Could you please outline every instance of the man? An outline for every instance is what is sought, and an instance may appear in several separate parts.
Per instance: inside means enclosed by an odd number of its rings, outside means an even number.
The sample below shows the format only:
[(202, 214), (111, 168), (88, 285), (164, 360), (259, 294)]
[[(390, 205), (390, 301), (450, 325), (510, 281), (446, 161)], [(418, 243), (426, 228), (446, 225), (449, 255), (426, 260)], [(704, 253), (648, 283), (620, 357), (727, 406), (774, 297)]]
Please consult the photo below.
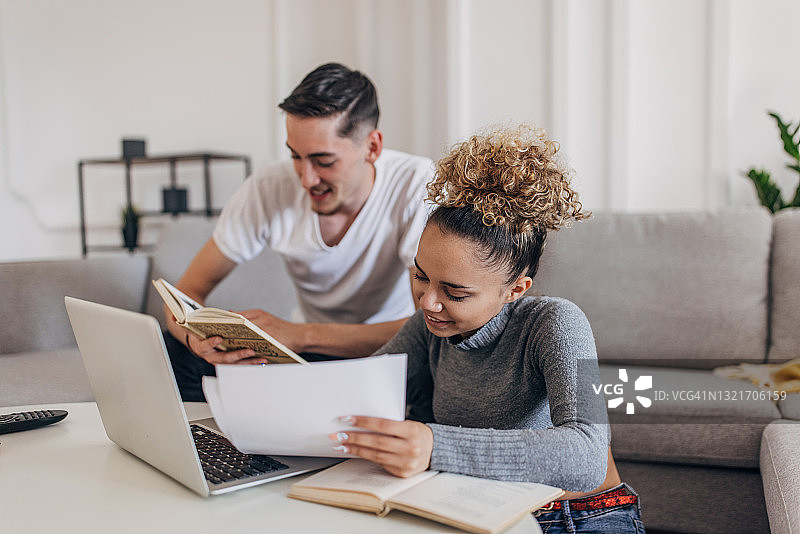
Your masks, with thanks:
[[(413, 311), (409, 274), (426, 215), (424, 203), (425, 185), (432, 176), (433, 166), (431, 160), (383, 148), (383, 135), (377, 128), (379, 112), (375, 87), (363, 74), (338, 64), (325, 64), (312, 71), (279, 106), (286, 114), (287, 145), (293, 162), (269, 166), (249, 177), (224, 208), (212, 236), (190, 264), (176, 286), (201, 304), (214, 287), (239, 264), (256, 257), (266, 245), (281, 254), (297, 291), (302, 324), (284, 321), (260, 309), (239, 312), (295, 351), (345, 357), (367, 356), (388, 341)], [(214, 374), (214, 363), (262, 363), (250, 349), (227, 352), (215, 350), (222, 338), (200, 339), (184, 332), (167, 314), (169, 331), (175, 338), (168, 340), (173, 367), (184, 400), (203, 400), (201, 376)]]

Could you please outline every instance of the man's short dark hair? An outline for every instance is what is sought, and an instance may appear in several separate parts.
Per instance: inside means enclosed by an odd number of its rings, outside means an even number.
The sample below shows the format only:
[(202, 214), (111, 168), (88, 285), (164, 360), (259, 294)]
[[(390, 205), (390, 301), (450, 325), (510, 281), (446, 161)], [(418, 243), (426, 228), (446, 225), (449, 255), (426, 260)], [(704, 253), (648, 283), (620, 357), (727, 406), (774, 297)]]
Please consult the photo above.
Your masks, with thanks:
[(291, 115), (302, 117), (328, 117), (342, 113), (341, 125), (337, 133), (342, 137), (357, 137), (362, 129), (374, 130), (378, 125), (379, 111), (376, 89), (373, 84), (364, 74), (337, 63), (328, 63), (318, 67), (308, 74), (286, 99), (278, 107)]

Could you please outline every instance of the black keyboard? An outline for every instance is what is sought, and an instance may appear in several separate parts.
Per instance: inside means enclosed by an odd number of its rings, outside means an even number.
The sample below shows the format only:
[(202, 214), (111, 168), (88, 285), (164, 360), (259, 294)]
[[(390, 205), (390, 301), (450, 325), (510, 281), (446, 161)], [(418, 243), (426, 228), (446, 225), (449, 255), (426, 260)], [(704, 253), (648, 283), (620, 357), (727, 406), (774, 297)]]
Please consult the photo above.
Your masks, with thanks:
[(206, 478), (213, 485), (256, 476), (266, 473), (289, 469), (288, 466), (268, 456), (262, 455), (251, 455), (240, 452), (225, 438), (198, 425), (192, 423), (191, 430)]
[(60, 421), (65, 418), (68, 412), (64, 410), (37, 410), (0, 415), (0, 434), (32, 429), (51, 424)]

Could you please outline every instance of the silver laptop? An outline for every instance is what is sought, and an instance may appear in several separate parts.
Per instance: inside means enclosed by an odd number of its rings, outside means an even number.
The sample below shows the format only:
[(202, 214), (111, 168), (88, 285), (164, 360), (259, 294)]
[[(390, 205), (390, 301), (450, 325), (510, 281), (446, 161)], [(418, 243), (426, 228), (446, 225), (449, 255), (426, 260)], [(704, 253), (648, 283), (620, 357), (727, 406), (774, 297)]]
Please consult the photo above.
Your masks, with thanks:
[[(203, 496), (223, 493), (320, 469), (337, 463), (341, 459), (276, 456), (243, 455), (230, 446), (211, 419), (189, 422), (179, 394), (159, 324), (154, 317), (77, 299), (67, 296), (65, 302), (70, 321), (78, 344), (107, 436), (119, 446)], [(235, 460), (221, 464), (210, 456), (214, 449), (231, 447)]]

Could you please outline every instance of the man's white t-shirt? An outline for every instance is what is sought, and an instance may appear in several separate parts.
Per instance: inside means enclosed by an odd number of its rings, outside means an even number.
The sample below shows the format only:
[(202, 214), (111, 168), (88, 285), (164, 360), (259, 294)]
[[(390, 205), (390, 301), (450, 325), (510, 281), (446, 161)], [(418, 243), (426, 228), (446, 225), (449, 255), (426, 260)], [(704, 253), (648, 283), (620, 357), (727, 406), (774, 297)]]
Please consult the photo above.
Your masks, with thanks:
[[(252, 175), (225, 205), (213, 234), (214, 241), (223, 254), (237, 264), (252, 259), (268, 247), (282, 255), (297, 292), (301, 314), (306, 322), (370, 323), (394, 320), (411, 315), (414, 310), (408, 270), (412, 265), (428, 211), (424, 201), (426, 184), (434, 173), (431, 159), (385, 149), (375, 163), (376, 175), (373, 187), (365, 204), (339, 243), (334, 246), (327, 246), (321, 237), (318, 216), (311, 208), (308, 194), (302, 187), (291, 161), (266, 167)], [(265, 280), (271, 274), (264, 272)]]

